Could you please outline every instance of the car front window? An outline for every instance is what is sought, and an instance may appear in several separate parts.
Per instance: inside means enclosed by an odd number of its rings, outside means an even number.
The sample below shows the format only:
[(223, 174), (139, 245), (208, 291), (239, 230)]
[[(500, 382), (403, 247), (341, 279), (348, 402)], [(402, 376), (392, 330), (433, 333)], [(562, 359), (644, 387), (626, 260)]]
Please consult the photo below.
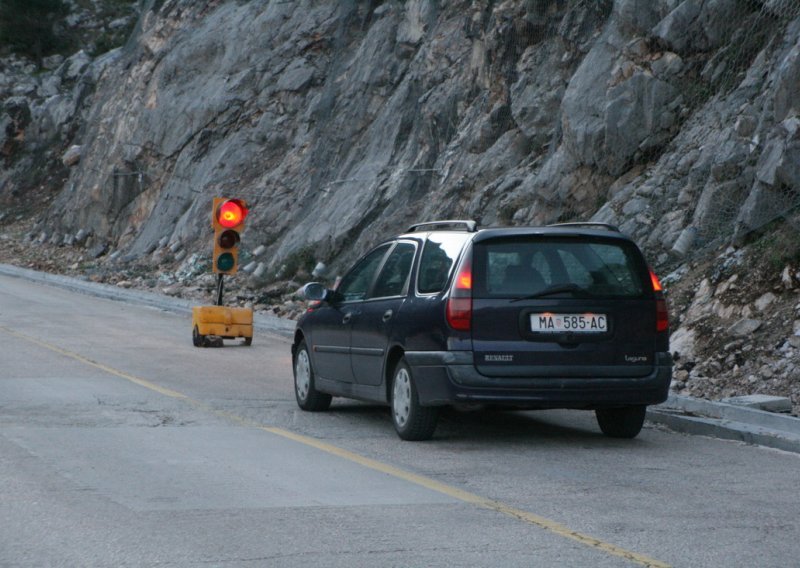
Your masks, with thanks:
[(399, 243), (393, 250), (386, 261), (377, 280), (371, 297), (376, 298), (398, 296), (404, 293), (412, 265), (416, 249), (415, 245), (411, 243)]
[(344, 301), (358, 301), (364, 299), (379, 267), (391, 245), (387, 244), (379, 247), (368, 254), (359, 261), (344, 277), (337, 288), (337, 292), (342, 296)]

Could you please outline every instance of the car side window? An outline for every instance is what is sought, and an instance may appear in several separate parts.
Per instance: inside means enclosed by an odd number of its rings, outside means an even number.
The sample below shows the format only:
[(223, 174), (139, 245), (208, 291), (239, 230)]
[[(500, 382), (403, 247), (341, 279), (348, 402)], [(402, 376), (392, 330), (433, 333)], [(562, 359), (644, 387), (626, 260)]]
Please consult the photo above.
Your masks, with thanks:
[(379, 275), (372, 293), (370, 297), (375, 298), (398, 296), (403, 294), (406, 289), (406, 285), (410, 274), (416, 248), (412, 243), (399, 243), (392, 251), (388, 257)]
[(337, 288), (337, 292), (342, 296), (344, 302), (363, 300), (367, 293), (381, 262), (389, 249), (391, 245), (387, 244), (379, 247), (368, 254), (359, 261), (344, 277)]
[(460, 233), (431, 234), (424, 246), (420, 262), (417, 283), (418, 292), (422, 294), (437, 293), (443, 290), (448, 280), (452, 268), (468, 236)]

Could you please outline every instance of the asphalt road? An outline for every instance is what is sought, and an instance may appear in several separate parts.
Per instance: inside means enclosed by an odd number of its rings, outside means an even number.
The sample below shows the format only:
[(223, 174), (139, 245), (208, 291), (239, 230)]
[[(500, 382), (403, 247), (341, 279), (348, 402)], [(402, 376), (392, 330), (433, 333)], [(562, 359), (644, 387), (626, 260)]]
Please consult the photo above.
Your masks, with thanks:
[(293, 398), (289, 344), (285, 337), (257, 334), (250, 348), (227, 342), (225, 348), (194, 349), (188, 317), (0, 276), (0, 566), (798, 566), (800, 561), (800, 455), (708, 438), (687, 436), (648, 426), (635, 441), (609, 440), (600, 434), (592, 414), (573, 411), (447, 413), (431, 443), (404, 443), (395, 436), (386, 408), (337, 399), (328, 413), (304, 413), (297, 408)]

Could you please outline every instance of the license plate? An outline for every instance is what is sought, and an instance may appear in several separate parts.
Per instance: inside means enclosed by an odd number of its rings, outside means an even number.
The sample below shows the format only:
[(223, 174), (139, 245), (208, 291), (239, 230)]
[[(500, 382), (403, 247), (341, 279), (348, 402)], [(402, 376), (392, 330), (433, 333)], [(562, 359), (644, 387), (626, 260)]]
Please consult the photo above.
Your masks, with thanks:
[(561, 333), (565, 332), (576, 333), (605, 333), (608, 329), (607, 315), (603, 314), (587, 313), (575, 314), (532, 313), (530, 316), (531, 331), (541, 333)]

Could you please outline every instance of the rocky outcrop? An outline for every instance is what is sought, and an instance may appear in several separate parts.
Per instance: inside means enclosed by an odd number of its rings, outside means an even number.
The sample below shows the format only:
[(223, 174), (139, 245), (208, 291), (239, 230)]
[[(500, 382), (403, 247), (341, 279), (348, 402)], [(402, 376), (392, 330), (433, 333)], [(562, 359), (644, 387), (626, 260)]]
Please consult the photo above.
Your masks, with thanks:
[[(797, 204), (798, 15), (769, 3), (724, 0), (565, 2), (388, 2), (201, 3), (172, 0), (143, 8), (138, 31), (125, 50), (99, 63), (74, 55), (42, 90), (79, 77), (99, 80), (79, 143), (83, 148), (62, 193), (36, 228), (64, 234), (90, 229), (131, 259), (149, 253), (162, 238), (205, 251), (210, 197), (223, 194), (246, 197), (253, 206), (246, 241), (253, 249), (263, 245), (268, 276), (311, 247), (314, 260), (338, 266), (382, 236), (417, 220), (452, 216), (476, 218), (483, 223), (545, 223), (563, 219), (595, 219), (616, 223), (645, 243), (658, 264), (670, 262), (674, 253), (745, 235)], [(70, 97), (55, 93), (32, 120), (51, 137), (83, 97), (74, 91)], [(24, 121), (25, 114), (7, 99), (7, 120)], [(687, 228), (693, 236), (689, 246), (673, 247)]]

